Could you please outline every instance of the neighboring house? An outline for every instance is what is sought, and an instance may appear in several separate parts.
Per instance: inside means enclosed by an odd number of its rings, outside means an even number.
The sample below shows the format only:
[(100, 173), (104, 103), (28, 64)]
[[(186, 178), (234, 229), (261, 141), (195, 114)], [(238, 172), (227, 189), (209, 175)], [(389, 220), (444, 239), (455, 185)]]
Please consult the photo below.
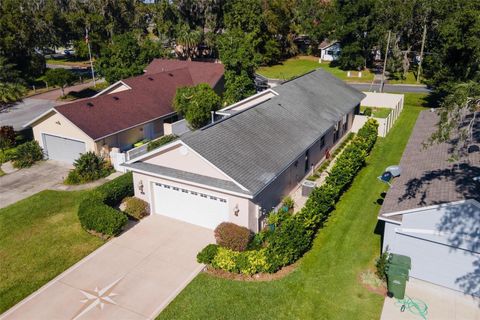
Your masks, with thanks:
[(339, 56), (341, 51), (341, 47), (340, 42), (335, 40), (331, 41), (327, 39), (320, 43), (319, 48), (321, 51), (320, 61), (333, 61), (337, 60)]
[[(164, 60), (156, 59), (147, 69), (147, 74), (122, 80), (115, 83), (98, 94), (94, 97), (54, 107), (25, 125), (32, 127), (35, 138), (43, 148), (48, 158), (71, 163), (83, 152), (92, 151), (107, 157), (111, 148), (117, 148), (123, 151), (130, 149), (134, 143), (146, 139), (152, 139), (170, 133), (171, 123), (179, 119), (171, 106), (177, 88), (185, 86), (192, 86), (201, 83), (208, 83), (220, 93), (223, 89), (223, 65), (219, 64)], [(164, 65), (160, 70), (156, 67), (160, 65)]]
[[(400, 177), (395, 179), (385, 198), (378, 218), (384, 226), (383, 237), (383, 251), (388, 247), (390, 252), (410, 256), (412, 261), (411, 276), (432, 283), (471, 294), (480, 295), (480, 202), (480, 152), (475, 152), (467, 154), (452, 162), (450, 152), (453, 144), (445, 143), (431, 146), (426, 149), (422, 145), (435, 130), (438, 117), (434, 112), (423, 111), (420, 115), (403, 155), (400, 165), (402, 172)], [(394, 165), (386, 162), (385, 166)]]
[(297, 186), (300, 181), (323, 159), (327, 150), (331, 148), (350, 130), (355, 113), (359, 111), (359, 104), (365, 95), (324, 71), (317, 70), (258, 94), (217, 112), (217, 117), (221, 119), (199, 130), (185, 134), (180, 139), (124, 164), (127, 169), (134, 172), (135, 195), (150, 203), (151, 213), (164, 215), (212, 229), (225, 220), (232, 222), (257, 232), (266, 214)]

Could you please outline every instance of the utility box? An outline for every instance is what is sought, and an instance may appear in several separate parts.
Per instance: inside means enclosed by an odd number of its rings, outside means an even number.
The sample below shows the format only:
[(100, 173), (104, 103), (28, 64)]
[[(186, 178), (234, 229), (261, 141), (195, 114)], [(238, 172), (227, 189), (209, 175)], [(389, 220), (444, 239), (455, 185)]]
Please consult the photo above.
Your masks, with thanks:
[(308, 197), (315, 187), (315, 182), (307, 180), (305, 180), (302, 184), (302, 196)]

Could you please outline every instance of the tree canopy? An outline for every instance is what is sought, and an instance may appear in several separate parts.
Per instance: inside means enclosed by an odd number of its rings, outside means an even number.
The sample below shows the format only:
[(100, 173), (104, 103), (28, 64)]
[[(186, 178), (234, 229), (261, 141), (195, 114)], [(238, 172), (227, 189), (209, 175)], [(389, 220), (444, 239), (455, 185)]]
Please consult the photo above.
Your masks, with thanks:
[(73, 73), (66, 69), (60, 68), (56, 69), (48, 69), (43, 78), (49, 85), (54, 86), (60, 86), (62, 91), (62, 96), (65, 96), (64, 89), (65, 87), (73, 84), (76, 79), (76, 78), (73, 74)]
[(173, 105), (176, 112), (180, 115), (185, 117), (189, 125), (193, 129), (198, 129), (208, 124), (211, 119), (211, 112), (219, 109), (220, 103), (220, 98), (210, 86), (206, 83), (202, 83), (193, 87), (183, 87), (178, 89), (174, 98)]

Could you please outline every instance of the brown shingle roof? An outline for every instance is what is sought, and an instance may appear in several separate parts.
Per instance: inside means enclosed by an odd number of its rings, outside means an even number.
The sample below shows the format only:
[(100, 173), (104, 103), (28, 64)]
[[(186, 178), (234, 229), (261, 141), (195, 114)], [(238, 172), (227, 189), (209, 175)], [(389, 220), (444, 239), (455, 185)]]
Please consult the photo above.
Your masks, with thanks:
[[(188, 67), (186, 64), (175, 69), (157, 73), (148, 73), (143, 75), (121, 80), (133, 89), (91, 98), (55, 107), (56, 111), (63, 115), (93, 139), (96, 140), (167, 115), (173, 112), (172, 103), (177, 87), (190, 86), (205, 82), (206, 79), (210, 79), (210, 83), (215, 83), (224, 75), (219, 73), (218, 64), (201, 63), (201, 67), (196, 66), (196, 62), (190, 62)], [(199, 78), (198, 73), (201, 68), (204, 76)]]
[[(450, 152), (452, 147), (452, 143), (441, 143), (424, 149), (422, 145), (431, 135), (436, 128), (438, 117), (435, 113), (423, 110), (420, 114), (401, 160), (402, 175), (394, 180), (390, 189), (387, 193), (379, 215), (427, 206), (473, 198), (480, 201), (480, 183), (473, 180), (474, 177), (480, 176), (480, 153), (476, 152), (461, 157), (456, 161), (451, 161), (452, 156)], [(388, 217), (401, 222), (401, 215)], [(392, 164), (384, 164), (387, 166)]]
[(219, 63), (202, 62), (192, 61), (188, 61), (168, 59), (154, 59), (147, 67), (145, 71), (146, 74), (152, 74), (162, 72), (175, 70), (181, 68), (187, 67), (192, 77), (192, 80), (196, 83), (208, 83), (213, 88), (222, 77), (224, 73), (224, 68), (223, 64)]

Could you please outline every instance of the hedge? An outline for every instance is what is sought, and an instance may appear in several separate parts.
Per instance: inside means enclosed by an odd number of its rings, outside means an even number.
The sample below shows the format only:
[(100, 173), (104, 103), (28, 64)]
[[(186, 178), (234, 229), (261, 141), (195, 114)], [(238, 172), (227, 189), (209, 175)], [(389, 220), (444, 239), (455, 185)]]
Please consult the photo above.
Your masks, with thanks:
[(223, 247), (237, 251), (244, 251), (247, 247), (249, 243), (253, 236), (252, 232), (248, 228), (236, 225), (236, 224), (228, 222), (223, 222), (215, 228), (214, 233), (217, 244)]
[(134, 195), (133, 178), (132, 171), (119, 177), (100, 186), (95, 189), (101, 196), (104, 203), (110, 206), (116, 206), (126, 197)]
[(88, 198), (80, 203), (78, 211), (78, 217), (83, 228), (88, 231), (94, 231), (103, 235), (110, 236), (114, 236), (121, 232), (123, 227), (128, 220), (125, 214), (108, 206), (95, 197)]
[(113, 208), (112, 207), (120, 203), (123, 198), (133, 195), (133, 183), (132, 172), (123, 175), (96, 188), (90, 193), (88, 198), (83, 200), (79, 205), (78, 216), (82, 227), (88, 231), (93, 231), (105, 236), (113, 236), (118, 234), (122, 229), (128, 219), (126, 215), (120, 211)]
[[(311, 246), (316, 233), (328, 216), (333, 210), (342, 193), (346, 190), (364, 164), (367, 156), (376, 142), (378, 123), (373, 119), (369, 119), (338, 158), (324, 184), (314, 189), (310, 195), (304, 207), (294, 216), (288, 215), (277, 224), (274, 231), (261, 231), (254, 239), (263, 239), (265, 246), (260, 246), (257, 242), (254, 249), (241, 252), (221, 247), (215, 248), (215, 253), (211, 248), (210, 256), (202, 263), (210, 263), (212, 267), (236, 273), (253, 274), (260, 272), (276, 272), (281, 268), (294, 262), (302, 256)], [(213, 252), (215, 255), (212, 259)]]

